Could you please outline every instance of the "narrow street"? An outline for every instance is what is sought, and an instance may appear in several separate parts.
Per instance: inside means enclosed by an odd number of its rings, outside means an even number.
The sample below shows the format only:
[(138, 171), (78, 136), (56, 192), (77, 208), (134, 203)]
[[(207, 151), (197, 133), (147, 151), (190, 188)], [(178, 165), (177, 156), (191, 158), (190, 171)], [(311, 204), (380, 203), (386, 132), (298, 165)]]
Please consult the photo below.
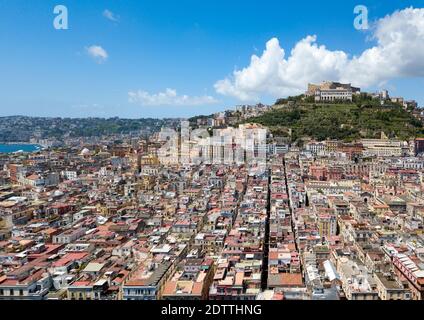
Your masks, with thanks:
[(263, 261), (262, 272), (262, 277), (261, 282), (262, 286), (262, 290), (266, 290), (268, 285), (268, 273), (269, 251), (269, 243), (270, 223), (271, 198), (271, 187), (270, 189), (271, 181), (271, 169), (268, 169), (268, 183), (267, 206), (267, 214), (265, 226), (264, 247)]

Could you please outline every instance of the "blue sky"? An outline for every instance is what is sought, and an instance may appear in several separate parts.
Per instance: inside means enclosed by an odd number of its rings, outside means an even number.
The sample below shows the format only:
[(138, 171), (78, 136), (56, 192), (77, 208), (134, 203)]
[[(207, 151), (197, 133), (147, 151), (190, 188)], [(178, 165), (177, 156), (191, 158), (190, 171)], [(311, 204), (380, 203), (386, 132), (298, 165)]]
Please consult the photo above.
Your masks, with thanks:
[[(352, 9), (359, 4), (368, 6), (370, 24), (407, 7), (424, 8), (424, 1), (292, 1), (191, 0), (167, 1), (129, 0), (125, 1), (41, 0), (0, 0), (0, 116), (13, 115), (78, 117), (92, 116), (133, 118), (148, 117), (184, 117), (199, 114), (206, 114), (234, 107), (239, 104), (257, 102), (272, 103), (276, 98), (296, 91), (307, 80), (314, 80), (327, 74), (346, 74), (333, 66), (314, 77), (308, 78), (313, 69), (305, 69), (302, 79), (286, 89), (287, 77), (270, 82), (276, 74), (266, 68), (268, 62), (265, 58), (262, 64), (269, 74), (266, 79), (257, 79), (258, 68), (239, 74), (240, 80), (255, 78), (247, 84), (238, 85), (233, 71), (249, 67), (252, 54), (261, 57), (267, 42), (274, 38), (280, 40), (270, 44), (270, 51), (277, 52), (279, 47), (284, 48), (287, 60), (293, 47), (308, 35), (316, 35), (318, 45), (325, 45), (327, 51), (343, 51), (350, 57), (359, 56), (367, 49), (377, 45), (377, 40), (372, 38), (373, 30), (359, 31), (353, 27), (354, 14)], [(372, 91), (384, 86), (394, 95), (416, 100), (424, 107), (424, 78), (421, 64), (417, 61), (418, 67), (404, 66), (398, 70), (405, 75), (399, 77), (384, 73), (376, 79), (356, 80), (367, 84), (367, 90)], [(69, 30), (57, 30), (53, 28), (53, 8), (60, 3), (68, 8)], [(107, 55), (107, 59), (90, 55), (90, 49), (101, 47)], [(104, 15), (106, 9), (117, 19), (109, 19)], [(228, 79), (225, 86), (217, 86), (218, 81)], [(293, 78), (297, 78), (300, 70), (293, 72)], [(419, 60), (419, 55), (410, 58)]]

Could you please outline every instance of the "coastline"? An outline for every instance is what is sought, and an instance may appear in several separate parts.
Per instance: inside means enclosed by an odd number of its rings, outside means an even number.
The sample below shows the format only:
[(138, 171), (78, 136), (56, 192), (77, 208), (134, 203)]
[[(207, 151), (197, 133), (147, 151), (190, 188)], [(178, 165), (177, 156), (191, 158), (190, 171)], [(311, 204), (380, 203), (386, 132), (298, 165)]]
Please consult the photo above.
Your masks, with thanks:
[(4, 154), (23, 153), (31, 153), (40, 151), (46, 148), (39, 144), (27, 143), (1, 143), (0, 141), (0, 154)]
[(25, 142), (4, 142), (0, 141), (0, 145), (34, 145), (41, 146), (41, 145), (37, 143)]

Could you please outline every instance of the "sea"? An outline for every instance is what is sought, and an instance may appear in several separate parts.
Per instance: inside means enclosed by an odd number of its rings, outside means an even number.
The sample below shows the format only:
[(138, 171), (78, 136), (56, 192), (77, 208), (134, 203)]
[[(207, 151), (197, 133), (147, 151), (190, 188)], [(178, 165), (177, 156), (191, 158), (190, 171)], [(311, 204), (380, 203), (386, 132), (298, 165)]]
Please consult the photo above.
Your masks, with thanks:
[(1, 144), (0, 142), (0, 154), (2, 153), (6, 153), (25, 152), (34, 152), (40, 150), (41, 150), (41, 146), (36, 144)]

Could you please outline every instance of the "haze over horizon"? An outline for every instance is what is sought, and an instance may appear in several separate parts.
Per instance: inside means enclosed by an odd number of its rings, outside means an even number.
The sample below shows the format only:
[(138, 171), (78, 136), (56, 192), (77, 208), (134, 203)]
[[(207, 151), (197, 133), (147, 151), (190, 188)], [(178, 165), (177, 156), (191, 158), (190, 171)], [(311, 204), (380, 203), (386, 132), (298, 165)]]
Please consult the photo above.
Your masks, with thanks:
[(89, 117), (152, 118), (184, 118), (197, 115), (205, 115), (230, 109), (237, 105), (258, 103), (271, 104), (278, 98), (304, 93), (307, 83), (328, 80), (349, 82), (365, 91), (388, 89), (391, 95), (417, 100), (420, 106), (424, 106), (424, 11), (422, 1), (396, 1), (371, 0), (360, 3), (368, 8), (370, 26), (369, 30), (355, 30), (353, 23), (356, 16), (353, 11), (358, 2), (349, 0), (338, 3), (327, 1), (308, 4), (309, 10), (305, 11), (302, 3), (283, 3), (279, 1), (268, 1), (267, 5), (240, 1), (225, 2), (221, 0), (201, 2), (192, 0), (143, 2), (135, 1), (118, 2), (109, 0), (91, 2), (70, 0), (63, 3), (68, 8), (69, 30), (56, 30), (53, 26), (55, 1), (0, 0), (0, 36), (6, 45), (0, 52), (1, 85), (0, 116), (14, 115), (83, 118)]

